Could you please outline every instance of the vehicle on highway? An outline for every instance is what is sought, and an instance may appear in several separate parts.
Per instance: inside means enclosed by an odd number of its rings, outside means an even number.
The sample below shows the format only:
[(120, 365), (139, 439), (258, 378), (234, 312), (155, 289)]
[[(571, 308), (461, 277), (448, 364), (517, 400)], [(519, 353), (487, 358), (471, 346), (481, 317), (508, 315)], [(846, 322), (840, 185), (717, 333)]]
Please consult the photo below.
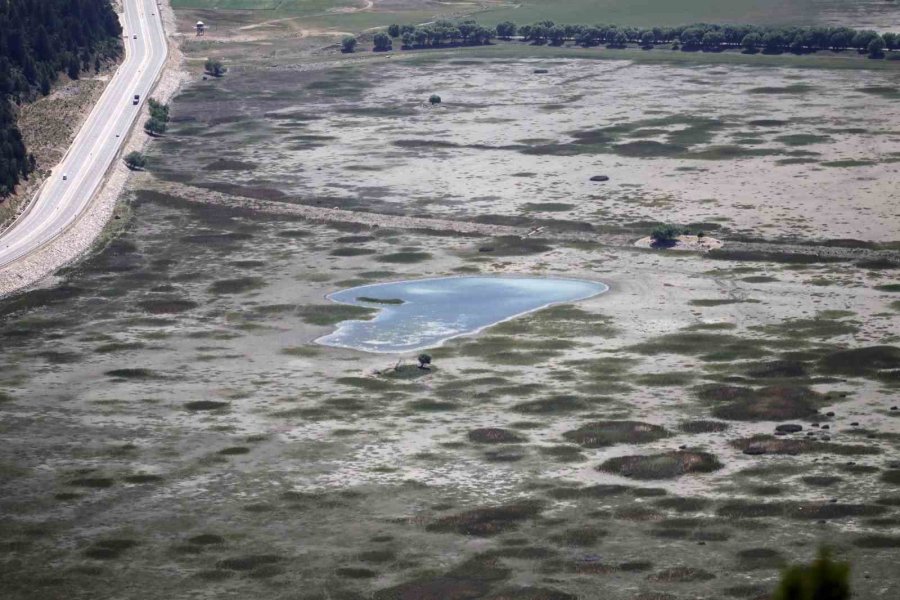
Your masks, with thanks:
[(135, 35), (134, 34), (133, 39), (137, 39), (137, 37), (139, 36)]
[(135, 94), (133, 98), (133, 105), (138, 105), (140, 100), (140, 98), (139, 94)]
[(64, 181), (67, 180), (67, 174), (63, 174), (62, 178)]

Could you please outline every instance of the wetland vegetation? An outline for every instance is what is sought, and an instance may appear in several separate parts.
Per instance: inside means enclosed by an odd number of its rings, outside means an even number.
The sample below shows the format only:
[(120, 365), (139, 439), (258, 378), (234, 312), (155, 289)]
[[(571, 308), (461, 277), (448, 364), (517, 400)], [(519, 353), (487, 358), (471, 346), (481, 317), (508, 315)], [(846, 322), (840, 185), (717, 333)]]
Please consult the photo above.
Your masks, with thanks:
[[(769, 55), (740, 63), (715, 62), (727, 53), (646, 53), (680, 58), (662, 61), (610, 51), (606, 60), (527, 43), (350, 56), (334, 52), (345, 34), (395, 22), (433, 21), (420, 5), (376, 3), (372, 11), (327, 12), (341, 2), (282, 2), (251, 12), (245, 0), (176, 0), (180, 23), (215, 22), (204, 40), (184, 40), (192, 78), (170, 104), (167, 133), (148, 144), (146, 169), (132, 178), (115, 231), (96, 252), (38, 289), (0, 300), (0, 587), (11, 600), (90, 598), (456, 599), (771, 600), (788, 565), (813, 565), (821, 546), (832, 552), (826, 575), (848, 582), (858, 600), (882, 600), (900, 595), (895, 556), (900, 543), (900, 329), (896, 187), (900, 116), (893, 61), (848, 60), (853, 68)], [(422, 350), (376, 353), (314, 343), (337, 329), (415, 307), (414, 299), (385, 285), (452, 278), (606, 282), (610, 290), (542, 301), (563, 301)], [(603, 0), (611, 21), (636, 26), (708, 19), (873, 28), (854, 7), (829, 0), (741, 3), (632, 3)], [(491, 6), (478, 22), (531, 22), (553, 18), (595, 23), (596, 1)], [(725, 241), (723, 249), (705, 253), (637, 248), (633, 242), (666, 222)], [(210, 47), (230, 68), (226, 77), (202, 77)], [(814, 568), (788, 570), (793, 589), (808, 585)], [(409, 323), (414, 334), (428, 332), (427, 321)], [(527, 311), (491, 304), (507, 317)]]

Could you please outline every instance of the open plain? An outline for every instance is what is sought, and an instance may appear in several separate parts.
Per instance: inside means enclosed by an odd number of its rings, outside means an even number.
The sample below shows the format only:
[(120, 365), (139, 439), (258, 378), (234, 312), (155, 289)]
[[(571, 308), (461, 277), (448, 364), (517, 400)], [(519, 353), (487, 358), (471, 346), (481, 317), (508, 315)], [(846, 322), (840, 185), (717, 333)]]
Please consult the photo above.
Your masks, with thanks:
[[(811, 559), (823, 543), (852, 565), (853, 598), (890, 600), (900, 596), (896, 559), (900, 543), (900, 208), (900, 61), (874, 63), (815, 57), (707, 57), (501, 44), (484, 48), (341, 56), (327, 30), (358, 31), (406, 13), (388, 13), (367, 24), (341, 4), (323, 3), (307, 15), (317, 32), (292, 38), (281, 25), (239, 29), (293, 16), (284, 5), (271, 16), (225, 12), (222, 29), (183, 43), (194, 77), (172, 101), (170, 130), (150, 145), (148, 169), (132, 177), (119, 211), (125, 223), (106, 245), (40, 288), (0, 301), (0, 518), (0, 582), (8, 598), (500, 600), (619, 600), (768, 599), (784, 565)], [(363, 284), (430, 277), (515, 274), (601, 281), (610, 291), (581, 302), (551, 307), (436, 346), (431, 370), (418, 369), (414, 354), (374, 354), (314, 344), (343, 320), (369, 318), (375, 310), (328, 302), (326, 294)], [(708, 253), (635, 247), (657, 223), (676, 223), (724, 243)], [(812, 2), (815, 21), (868, 26), (836, 2)], [(229, 62), (225, 77), (203, 79), (198, 68), (211, 49)], [(183, 27), (211, 5), (174, 2)], [(486, 15), (515, 16), (515, 8), (487, 6)]]

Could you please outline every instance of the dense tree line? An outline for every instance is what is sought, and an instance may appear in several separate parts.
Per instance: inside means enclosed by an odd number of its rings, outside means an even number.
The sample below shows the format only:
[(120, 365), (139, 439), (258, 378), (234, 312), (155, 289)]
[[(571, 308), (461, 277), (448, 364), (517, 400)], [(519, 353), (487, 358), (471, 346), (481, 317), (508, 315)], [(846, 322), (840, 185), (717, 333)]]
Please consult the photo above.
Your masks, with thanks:
[(474, 20), (457, 22), (441, 21), (422, 26), (402, 25), (391, 25), (386, 33), (376, 34), (374, 41), (374, 50), (387, 50), (392, 48), (392, 39), (400, 38), (403, 49), (434, 47), (446, 45), (476, 45), (489, 43), (494, 37), (509, 40), (514, 38), (538, 44), (561, 45), (570, 41), (585, 47), (605, 45), (610, 48), (623, 48), (631, 44), (649, 49), (661, 44), (670, 44), (674, 50), (714, 52), (729, 49), (740, 49), (747, 53), (761, 52), (774, 54), (786, 52), (807, 53), (822, 50), (841, 51), (851, 49), (867, 53), (874, 58), (882, 58), (885, 50), (900, 50), (900, 34), (884, 33), (840, 27), (795, 27), (699, 24), (674, 27), (637, 28), (612, 25), (563, 25), (548, 21), (519, 26), (511, 22), (504, 22), (491, 29), (478, 25)]
[(16, 105), (33, 100), (38, 94), (47, 95), (61, 72), (76, 80), (82, 72), (92, 68), (97, 71), (106, 60), (118, 57), (121, 51), (121, 27), (109, 0), (0, 0), (0, 198), (11, 193), (21, 178), (26, 178), (35, 167), (34, 157), (28, 154), (16, 124)]
[(486, 44), (496, 37), (496, 30), (479, 25), (473, 20), (466, 20), (454, 23), (446, 20), (440, 20), (433, 23), (421, 26), (405, 25), (391, 25), (388, 29), (388, 34), (380, 38), (376, 35), (374, 40), (374, 49), (378, 51), (392, 49), (391, 37), (400, 39), (403, 49), (438, 47), (446, 45), (481, 45)]

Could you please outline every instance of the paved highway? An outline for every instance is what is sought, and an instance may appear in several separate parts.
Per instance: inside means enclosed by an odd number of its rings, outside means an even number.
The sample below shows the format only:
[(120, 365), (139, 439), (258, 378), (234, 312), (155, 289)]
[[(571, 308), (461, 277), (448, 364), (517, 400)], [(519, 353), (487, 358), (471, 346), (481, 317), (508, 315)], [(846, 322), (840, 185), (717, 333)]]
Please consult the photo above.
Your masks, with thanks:
[[(27, 209), (0, 237), (0, 267), (8, 265), (45, 245), (62, 232), (82, 214), (99, 188), (109, 167), (123, 144), (166, 60), (167, 48), (164, 31), (156, 0), (124, 0), (124, 42), (126, 57), (82, 127), (60, 164), (55, 167)], [(141, 102), (136, 106), (132, 100), (137, 93)]]

